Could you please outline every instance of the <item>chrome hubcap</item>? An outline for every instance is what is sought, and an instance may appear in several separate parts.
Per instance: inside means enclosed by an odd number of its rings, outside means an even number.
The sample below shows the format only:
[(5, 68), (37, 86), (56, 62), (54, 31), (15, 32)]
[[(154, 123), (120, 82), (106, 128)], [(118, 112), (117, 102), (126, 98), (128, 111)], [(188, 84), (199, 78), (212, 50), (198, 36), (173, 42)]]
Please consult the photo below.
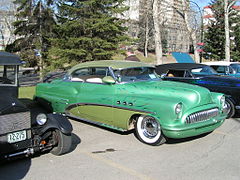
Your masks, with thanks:
[(141, 129), (142, 127), (142, 131), (145, 137), (150, 138), (154, 138), (159, 132), (160, 127), (159, 125), (155, 119), (151, 117), (146, 117), (142, 122)]

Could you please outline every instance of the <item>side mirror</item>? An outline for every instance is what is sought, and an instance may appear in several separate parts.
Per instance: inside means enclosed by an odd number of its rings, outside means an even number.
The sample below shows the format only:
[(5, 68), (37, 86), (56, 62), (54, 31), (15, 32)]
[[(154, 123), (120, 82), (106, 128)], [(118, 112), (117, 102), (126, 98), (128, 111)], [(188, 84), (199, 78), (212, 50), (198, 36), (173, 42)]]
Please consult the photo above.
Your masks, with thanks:
[(102, 79), (103, 83), (110, 84), (114, 84), (117, 82), (110, 76), (106, 76)]

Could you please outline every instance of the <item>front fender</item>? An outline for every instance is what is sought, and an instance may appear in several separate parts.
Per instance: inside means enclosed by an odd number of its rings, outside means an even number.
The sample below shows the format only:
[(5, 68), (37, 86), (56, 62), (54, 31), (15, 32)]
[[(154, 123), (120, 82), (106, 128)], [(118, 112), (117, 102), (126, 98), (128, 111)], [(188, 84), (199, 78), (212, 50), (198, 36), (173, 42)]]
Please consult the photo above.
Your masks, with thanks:
[(63, 134), (70, 135), (73, 129), (71, 124), (69, 120), (64, 116), (60, 114), (47, 114), (47, 119), (48, 117), (47, 123), (43, 125), (40, 129), (40, 131), (39, 129), (41, 135), (48, 131), (50, 129), (57, 129), (63, 133)]
[(213, 98), (214, 103), (216, 103), (221, 110), (222, 107), (220, 101), (220, 99), (224, 94), (221, 93), (211, 92), (212, 100)]

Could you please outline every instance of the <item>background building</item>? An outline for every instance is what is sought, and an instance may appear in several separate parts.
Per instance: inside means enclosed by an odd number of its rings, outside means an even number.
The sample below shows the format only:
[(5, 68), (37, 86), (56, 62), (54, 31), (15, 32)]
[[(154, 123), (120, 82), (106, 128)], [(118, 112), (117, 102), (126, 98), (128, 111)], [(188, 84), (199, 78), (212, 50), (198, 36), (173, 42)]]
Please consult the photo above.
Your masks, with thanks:
[[(183, 9), (181, 0), (164, 0), (160, 1), (161, 12), (159, 12), (159, 16), (162, 20), (162, 23), (158, 25), (161, 27), (162, 33), (161, 31), (162, 36), (163, 52), (168, 53), (175, 51), (182, 52), (189, 52), (190, 46), (189, 34), (186, 27), (184, 20), (180, 13)], [(151, 13), (152, 9), (152, 5), (149, 5), (149, 0), (136, 0), (134, 4), (139, 4), (138, 15), (134, 17), (138, 17), (138, 26), (136, 34), (137, 34), (140, 41), (140, 50), (144, 45), (144, 36), (146, 33), (146, 18), (148, 22), (149, 34), (149, 40), (148, 51), (154, 51), (154, 29), (152, 17)], [(137, 11), (134, 12), (137, 13)], [(131, 12), (131, 7), (130, 10)]]
[(162, 35), (163, 40), (166, 40), (167, 47), (167, 51), (170, 52), (176, 51), (179, 52), (189, 52), (189, 48), (190, 44), (189, 40), (189, 36), (184, 20), (181, 16), (177, 11), (177, 10), (181, 11), (182, 7), (182, 3), (181, 0), (163, 0), (162, 3), (163, 8), (167, 10), (162, 12), (164, 17), (165, 15), (165, 23), (163, 27), (164, 31), (163, 36)]

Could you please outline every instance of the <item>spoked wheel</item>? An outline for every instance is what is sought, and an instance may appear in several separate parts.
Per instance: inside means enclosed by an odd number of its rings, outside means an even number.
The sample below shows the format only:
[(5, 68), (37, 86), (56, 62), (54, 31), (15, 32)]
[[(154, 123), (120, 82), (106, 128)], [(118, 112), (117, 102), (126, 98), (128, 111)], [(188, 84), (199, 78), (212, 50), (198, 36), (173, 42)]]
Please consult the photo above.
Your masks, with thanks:
[(150, 116), (143, 116), (143, 115), (139, 117), (135, 126), (135, 131), (137, 136), (140, 140), (141, 141), (147, 144), (155, 146), (163, 144), (166, 140), (163, 135), (161, 131), (161, 128), (159, 122), (154, 118)]
[(227, 119), (233, 117), (235, 113), (235, 108), (233, 102), (232, 103), (231, 99), (228, 98), (227, 97), (225, 102), (227, 107), (226, 106), (227, 112)]
[(70, 135), (66, 135), (59, 131), (60, 130), (56, 130), (54, 131), (53, 132), (53, 136), (54, 144), (56, 144), (56, 145), (51, 151), (52, 154), (57, 155), (58, 155), (58, 156), (69, 152), (71, 148), (72, 142), (72, 136)]

